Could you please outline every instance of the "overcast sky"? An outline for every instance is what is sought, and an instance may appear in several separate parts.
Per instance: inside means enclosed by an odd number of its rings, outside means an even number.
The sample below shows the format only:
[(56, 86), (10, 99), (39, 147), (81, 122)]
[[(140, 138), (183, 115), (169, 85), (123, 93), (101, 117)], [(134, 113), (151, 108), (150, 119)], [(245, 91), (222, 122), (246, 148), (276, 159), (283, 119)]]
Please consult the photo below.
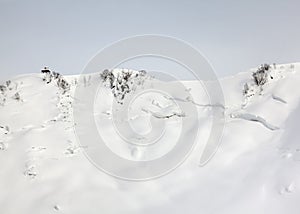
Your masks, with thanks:
[(86, 64), (97, 52), (111, 43), (126, 37), (143, 34), (156, 34), (172, 36), (187, 41), (204, 54), (209, 60), (219, 76), (225, 76), (237, 73), (265, 62), (286, 63), (300, 61), (300, 0), (272, 0), (268, 1), (254, 0), (245, 1), (187, 0), (183, 1), (165, 0), (137, 0), (133, 1), (119, 0), (111, 0), (107, 1), (99, 0), (92, 1), (86, 0), (79, 1), (73, 0), (53, 0), (49, 1), (41, 0), (0, 0), (0, 71), (1, 77), (8, 77), (18, 74), (39, 72), (42, 67), (46, 65), (64, 74), (80, 73)]

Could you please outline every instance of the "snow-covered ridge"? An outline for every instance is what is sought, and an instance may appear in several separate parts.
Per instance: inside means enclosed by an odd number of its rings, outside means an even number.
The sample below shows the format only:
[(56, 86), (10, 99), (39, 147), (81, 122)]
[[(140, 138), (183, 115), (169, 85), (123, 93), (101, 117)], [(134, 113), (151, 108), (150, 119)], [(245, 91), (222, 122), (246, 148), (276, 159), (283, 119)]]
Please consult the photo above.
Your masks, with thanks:
[[(127, 119), (138, 132), (145, 133), (151, 129), (150, 118), (165, 120), (167, 141), (163, 146), (147, 151), (141, 148), (123, 144), (111, 124), (113, 114), (111, 101), (117, 97), (123, 99), (123, 86), (129, 84), (124, 90), (128, 93), (134, 93), (134, 87), (151, 86), (151, 81), (157, 81), (152, 78), (140, 78), (138, 83), (124, 81), (122, 70), (113, 70), (116, 77), (111, 85), (98, 73), (81, 76), (58, 76), (45, 79), (45, 74), (36, 74), (19, 76), (9, 81), (0, 84), (0, 122), (0, 213), (92, 213), (202, 213), (298, 213), (300, 193), (300, 148), (298, 131), (300, 110), (299, 102), (300, 92), (297, 88), (300, 83), (300, 64), (271, 65), (267, 73), (267, 81), (260, 85), (256, 84), (252, 74), (257, 68), (220, 80), (225, 99), (225, 106), (210, 102), (204, 89), (198, 81), (181, 81), (190, 96), (184, 97), (167, 97), (158, 93), (138, 97), (131, 108)], [(93, 149), (77, 143), (74, 131), (73, 108), (76, 87), (81, 87), (88, 93), (92, 84), (99, 84), (101, 89), (95, 98), (95, 117), (98, 127), (111, 150), (124, 157), (133, 160), (141, 160), (159, 157), (171, 148), (176, 141), (181, 119), (190, 116), (177, 107), (176, 102), (184, 102), (197, 108), (200, 127), (196, 147), (184, 164), (173, 172), (159, 179), (142, 183), (134, 183), (117, 180), (96, 169), (83, 154), (84, 149)], [(211, 128), (211, 112), (214, 107), (224, 109), (226, 123), (221, 146), (212, 160), (205, 167), (198, 167), (198, 161)], [(166, 85), (172, 91), (176, 84), (170, 82)], [(130, 70), (133, 76), (140, 73)]]

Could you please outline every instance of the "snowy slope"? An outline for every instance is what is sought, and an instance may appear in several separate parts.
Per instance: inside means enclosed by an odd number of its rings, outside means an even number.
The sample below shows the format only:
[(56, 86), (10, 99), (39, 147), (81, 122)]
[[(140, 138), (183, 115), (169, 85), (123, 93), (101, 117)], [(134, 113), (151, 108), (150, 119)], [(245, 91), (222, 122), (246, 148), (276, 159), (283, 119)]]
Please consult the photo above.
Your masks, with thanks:
[[(7, 214), (58, 213), (75, 214), (90, 213), (121, 214), (186, 213), (192, 214), (247, 213), (298, 214), (300, 207), (300, 148), (298, 127), (300, 119), (299, 91), (297, 87), (300, 83), (300, 64), (277, 65), (272, 71), (272, 77), (263, 88), (262, 92), (258, 91), (246, 98), (242, 91), (245, 83), (251, 82), (253, 70), (220, 80), (225, 95), (225, 127), (220, 148), (210, 162), (204, 166), (199, 166), (199, 159), (204, 147), (203, 143), (208, 137), (211, 125), (210, 116), (212, 108), (204, 90), (195, 80), (182, 82), (193, 96), (195, 101), (191, 102), (185, 97), (174, 97), (198, 108), (199, 131), (196, 147), (188, 158), (179, 168), (160, 178), (143, 182), (125, 181), (112, 177), (97, 169), (86, 157), (83, 152), (85, 145), (79, 144), (74, 133), (74, 125), (72, 109), (75, 86), (85, 88), (88, 93), (91, 84), (99, 82), (99, 74), (88, 75), (82, 83), (77, 75), (64, 77), (71, 84), (71, 91), (63, 93), (53, 81), (47, 85), (42, 79), (42, 74), (25, 75), (14, 78), (0, 97), (0, 213)], [(142, 97), (131, 110), (130, 119), (134, 127), (140, 132), (147, 132), (152, 125), (148, 122), (152, 117), (164, 120), (166, 125), (165, 145), (146, 151), (139, 151), (122, 143), (112, 124), (111, 105), (113, 98), (110, 89), (104, 86), (99, 92), (95, 104), (95, 120), (98, 128), (109, 147), (119, 155), (132, 160), (154, 159), (161, 156), (172, 147), (178, 136), (180, 117), (184, 117), (184, 112), (163, 96), (159, 94)], [(171, 83), (167, 83), (170, 89), (175, 90)]]

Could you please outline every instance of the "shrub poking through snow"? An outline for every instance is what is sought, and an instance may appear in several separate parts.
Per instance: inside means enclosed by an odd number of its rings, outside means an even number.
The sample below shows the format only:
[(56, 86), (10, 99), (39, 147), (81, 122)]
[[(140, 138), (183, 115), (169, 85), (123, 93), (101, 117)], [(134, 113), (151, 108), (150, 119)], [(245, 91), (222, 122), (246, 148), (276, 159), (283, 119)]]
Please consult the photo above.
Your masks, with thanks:
[(5, 92), (7, 91), (7, 87), (3, 85), (0, 85), (0, 105), (3, 106), (4, 106), (4, 105), (6, 101), (6, 96)]
[(8, 126), (1, 126), (0, 124), (0, 133), (4, 133), (6, 136), (8, 134), (10, 130)]
[(52, 75), (55, 80), (59, 79), (63, 76), (62, 75), (56, 72), (52, 72)]
[(8, 89), (11, 84), (11, 80), (7, 80), (9, 81), (6, 81), (6, 85)]
[(267, 83), (269, 78), (273, 80), (273, 76), (269, 73), (271, 73), (271, 66), (268, 64), (263, 64), (252, 74), (253, 80), (252, 82), (245, 83), (244, 86), (243, 90), (243, 94), (246, 98), (246, 104), (248, 101), (248, 99), (258, 93), (261, 93), (263, 90), (263, 86)]
[(105, 69), (100, 75), (100, 77), (106, 86), (110, 88), (114, 96), (118, 103), (123, 104), (123, 100), (125, 99), (126, 94), (128, 94), (133, 91), (135, 91), (138, 86), (143, 85), (144, 82), (147, 76), (147, 72), (143, 70), (139, 71), (134, 71), (125, 69), (119, 70), (109, 70)]
[(52, 72), (47, 68), (49, 67), (43, 67), (45, 68), (41, 70), (41, 73), (44, 74), (43, 81), (44, 81), (48, 84), (52, 82), (53, 81), (51, 80), (56, 81), (57, 86), (61, 89), (63, 94), (70, 90), (70, 84), (64, 79), (62, 75), (57, 72)]
[(113, 72), (108, 70), (107, 68), (106, 70), (105, 70), (100, 74), (100, 78), (101, 78), (103, 82), (108, 83), (108, 84), (112, 90), (113, 86), (113, 83), (115, 78)]
[(2, 94), (6, 92), (7, 88), (6, 86), (2, 85), (0, 85), (0, 91)]
[(64, 95), (67, 91), (71, 90), (70, 89), (70, 85), (66, 80), (61, 77), (61, 79), (60, 77), (57, 81), (57, 85), (62, 91)]
[(250, 83), (246, 83), (244, 84), (243, 95), (246, 96), (251, 96), (252, 93), (253, 95), (253, 89), (252, 85), (248, 84)]
[(256, 72), (254, 72), (252, 76), (253, 76), (254, 81), (257, 86), (262, 86), (267, 82), (268, 78), (268, 73), (270, 70), (271, 66), (269, 64), (265, 64), (261, 66), (260, 66)]
[(21, 97), (19, 93), (17, 91), (17, 94), (16, 92), (12, 98), (18, 101), (21, 101)]
[(53, 76), (51, 72), (48, 68), (49, 67), (43, 67), (45, 68), (41, 70), (41, 73), (44, 74), (43, 81), (45, 81), (48, 85), (52, 80)]

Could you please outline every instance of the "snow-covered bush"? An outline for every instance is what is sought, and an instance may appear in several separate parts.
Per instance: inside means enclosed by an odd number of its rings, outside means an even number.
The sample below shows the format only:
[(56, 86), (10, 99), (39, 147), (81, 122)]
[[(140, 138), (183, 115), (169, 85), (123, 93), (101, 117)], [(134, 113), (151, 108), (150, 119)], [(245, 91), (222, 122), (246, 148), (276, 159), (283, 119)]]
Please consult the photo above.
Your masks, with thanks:
[(56, 81), (57, 86), (61, 89), (63, 94), (70, 90), (70, 85), (63, 77), (60, 73), (56, 72), (52, 72), (46, 67), (40, 71), (42, 72), (40, 73), (44, 74), (43, 81), (44, 81), (48, 84), (53, 81)]
[(60, 77), (57, 81), (57, 85), (62, 91), (64, 95), (67, 91), (71, 90), (70, 89), (70, 85), (66, 80), (61, 77), (61, 79)]
[(101, 78), (103, 82), (108, 83), (108, 84), (112, 90), (114, 80), (115, 78), (113, 72), (108, 70), (107, 68), (106, 70), (105, 70), (101, 73), (100, 74), (100, 78)]
[(3, 85), (0, 85), (0, 105), (3, 106), (4, 106), (4, 105), (6, 101), (6, 94), (5, 94), (7, 90), (7, 87)]
[(251, 96), (255, 96), (257, 93), (261, 93), (262, 91), (261, 87), (256, 85), (256, 84), (252, 82), (253, 83), (245, 83), (244, 86), (243, 90), (243, 94), (247, 99), (253, 97)]
[(7, 126), (4, 126), (0, 125), (0, 132), (3, 132), (4, 134), (8, 134), (10, 130), (11, 129)]
[(58, 79), (62, 77), (62, 75), (56, 72), (52, 72), (52, 75), (54, 79)]
[(243, 90), (243, 94), (247, 99), (253, 96), (258, 93), (261, 93), (263, 89), (263, 86), (268, 82), (269, 76), (272, 80), (273, 78), (271, 74), (270, 75), (271, 70), (271, 66), (268, 64), (263, 64), (252, 74), (253, 80), (252, 82), (245, 83), (244, 86)]
[(21, 97), (19, 93), (17, 93), (19, 92), (15, 93), (13, 97), (12, 97), (14, 100), (21, 101)]
[(44, 74), (43, 81), (45, 81), (48, 85), (52, 80), (53, 76), (50, 70), (46, 67), (42, 70), (41, 69), (41, 73)]
[(7, 88), (6, 86), (2, 85), (0, 85), (0, 91), (2, 94), (6, 92)]
[(7, 80), (9, 81), (6, 81), (6, 86), (8, 89), (11, 84), (11, 80)]
[(247, 95), (247, 94), (249, 90), (249, 88), (250, 88), (248, 83), (246, 83), (244, 84), (243, 95)]
[(269, 64), (265, 64), (261, 66), (260, 66), (256, 72), (254, 72), (252, 76), (253, 76), (254, 81), (257, 86), (261, 86), (265, 84), (267, 82), (268, 78), (268, 73), (270, 70), (271, 66)]
[(135, 71), (126, 69), (118, 70), (109, 70), (105, 69), (100, 75), (100, 77), (106, 86), (110, 88), (112, 92), (118, 103), (122, 104), (124, 99), (126, 95), (127, 94), (133, 91), (135, 91), (138, 86), (143, 85), (144, 82), (147, 76), (147, 72), (143, 70), (139, 71)]

